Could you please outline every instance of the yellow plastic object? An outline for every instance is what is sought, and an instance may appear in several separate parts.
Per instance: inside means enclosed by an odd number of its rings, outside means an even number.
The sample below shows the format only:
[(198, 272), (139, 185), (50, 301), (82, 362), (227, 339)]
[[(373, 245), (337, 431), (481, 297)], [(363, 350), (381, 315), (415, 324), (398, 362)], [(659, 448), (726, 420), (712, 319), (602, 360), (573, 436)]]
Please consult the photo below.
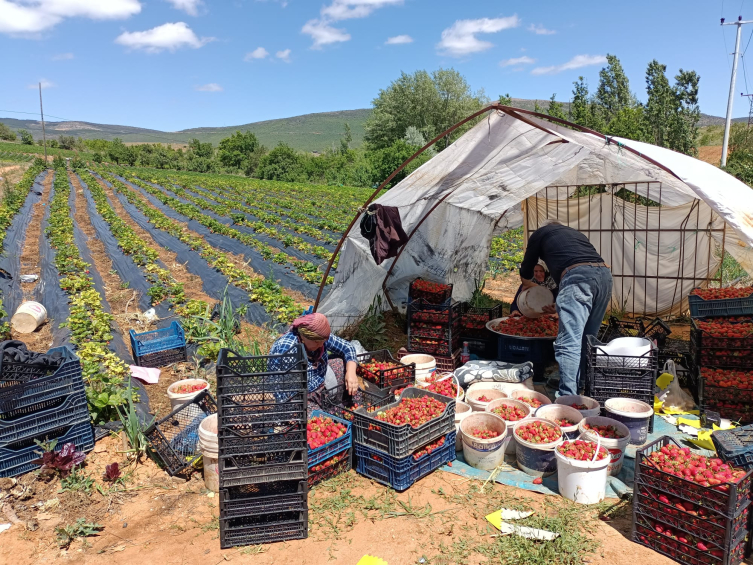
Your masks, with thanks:
[(498, 510), (486, 516), (486, 520), (493, 525), (496, 529), (501, 529), (501, 525), (502, 521), (501, 515), (502, 511)]
[(356, 565), (389, 565), (386, 561), (380, 558), (367, 555), (363, 556)]
[(662, 390), (666, 389), (674, 378), (674, 376), (670, 373), (663, 373), (657, 378), (656, 383), (658, 387)]
[(683, 411), (679, 410), (674, 410), (670, 408), (664, 408), (662, 403), (655, 395), (654, 400), (654, 411), (656, 414), (679, 415), (685, 414), (690, 415), (700, 415), (700, 411), (698, 410)]

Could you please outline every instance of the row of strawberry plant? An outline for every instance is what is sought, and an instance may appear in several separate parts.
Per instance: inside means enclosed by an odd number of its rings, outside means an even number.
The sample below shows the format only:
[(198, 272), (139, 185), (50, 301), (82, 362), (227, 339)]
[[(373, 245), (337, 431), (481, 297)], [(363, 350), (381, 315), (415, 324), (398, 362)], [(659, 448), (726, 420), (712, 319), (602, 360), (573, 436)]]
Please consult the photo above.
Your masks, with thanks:
[[(0, 250), (2, 250), (7, 230), (13, 219), (20, 210), (24, 203), (33, 185), (35, 180), (45, 169), (45, 165), (41, 160), (34, 163), (24, 174), (20, 180), (6, 191), (0, 203)], [(10, 339), (10, 327), (7, 321), (2, 321), (0, 324), (0, 339)], [(7, 320), (8, 313), (4, 310), (2, 297), (0, 294), (0, 320)]]
[(277, 263), (290, 265), (299, 277), (312, 284), (319, 284), (323, 276), (317, 265), (309, 261), (304, 261), (288, 255), (283, 252), (276, 252), (269, 246), (259, 241), (250, 235), (239, 231), (205, 215), (199, 208), (192, 204), (186, 204), (170, 196), (148, 184), (133, 178), (132, 182), (157, 199), (164, 205), (181, 214), (200, 223), (214, 232), (240, 241), (244, 244), (259, 251), (264, 259), (270, 259)]
[(225, 275), (232, 284), (247, 291), (251, 300), (264, 306), (269, 314), (281, 322), (289, 322), (300, 313), (302, 306), (283, 293), (281, 287), (276, 283), (259, 275), (253, 277), (238, 267), (222, 252), (208, 244), (203, 238), (193, 235), (180, 223), (171, 219), (148, 203), (145, 198), (113, 175), (106, 173), (106, 177), (116, 191), (120, 193), (145, 216), (157, 228), (175, 237), (199, 254), (213, 268)]
[[(180, 186), (174, 185), (169, 188), (173, 193), (204, 210), (209, 210), (222, 217), (232, 219), (234, 224), (249, 227), (256, 232), (267, 236), (278, 241), (285, 247), (292, 247), (304, 253), (323, 259), (329, 259), (331, 255), (330, 251), (323, 247), (313, 245), (298, 237), (279, 232), (275, 229), (267, 227), (263, 222), (249, 222), (243, 214), (233, 214), (231, 206), (196, 197)], [(134, 177), (133, 182), (142, 188), (146, 185), (151, 186), (142, 181), (138, 177)]]
[(126, 400), (125, 380), (129, 373), (129, 366), (107, 348), (113, 337), (112, 330), (113, 316), (104, 310), (102, 297), (94, 287), (94, 282), (89, 273), (90, 265), (82, 259), (74, 239), (74, 222), (71, 216), (69, 204), (70, 188), (65, 168), (61, 167), (56, 170), (54, 182), (54, 196), (51, 203), (46, 234), (55, 253), (55, 264), (60, 276), (60, 286), (69, 296), (70, 317), (63, 325), (71, 330), (71, 341), (77, 348), (77, 353), (81, 361), (90, 413), (95, 423), (110, 421), (118, 417), (118, 409)]
[(147, 292), (153, 304), (157, 304), (168, 298), (173, 304), (182, 304), (186, 300), (183, 284), (176, 281), (168, 270), (161, 267), (157, 262), (159, 254), (155, 249), (146, 244), (126, 222), (116, 214), (109, 202), (106, 194), (94, 176), (89, 173), (87, 186), (92, 196), (97, 211), (108, 225), (111, 232), (124, 254), (130, 256), (136, 264), (144, 268), (147, 280), (152, 284)]

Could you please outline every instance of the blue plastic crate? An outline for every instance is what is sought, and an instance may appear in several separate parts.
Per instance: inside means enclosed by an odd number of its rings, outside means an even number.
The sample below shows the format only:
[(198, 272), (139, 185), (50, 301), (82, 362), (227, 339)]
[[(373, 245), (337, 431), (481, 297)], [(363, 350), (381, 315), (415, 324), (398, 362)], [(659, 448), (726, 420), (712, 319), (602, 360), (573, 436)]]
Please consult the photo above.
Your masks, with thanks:
[(71, 394), (60, 404), (45, 410), (11, 419), (0, 420), (0, 447), (15, 443), (28, 438), (40, 437), (52, 430), (90, 421), (90, 416), (87, 404), (85, 391), (81, 390)]
[[(373, 480), (399, 491), (405, 490), (414, 484), (419, 479), (455, 459), (455, 444), (456, 432), (453, 431), (445, 436), (445, 442), (442, 447), (430, 454), (425, 454), (417, 460), (413, 459), (413, 454), (400, 459), (392, 457), (381, 451), (355, 443), (355, 453), (358, 461), (357, 466), (357, 472)], [(430, 444), (440, 438), (435, 438)]]
[[(67, 347), (58, 347), (48, 350), (48, 356), (59, 352), (63, 357), (63, 363), (53, 371), (37, 366), (26, 366), (35, 371), (23, 382), (19, 382), (14, 393), (5, 398), (0, 404), (0, 421), (14, 419), (58, 406), (63, 403), (68, 396), (75, 392), (84, 392), (84, 386), (80, 361), (73, 351)], [(12, 374), (16, 374), (23, 369), (23, 364), (15, 363), (3, 363), (3, 369), (4, 377), (12, 379)]]
[(134, 330), (130, 330), (130, 338), (133, 357), (137, 365), (141, 366), (156, 367), (163, 366), (173, 363), (186, 360), (186, 343), (184, 330), (177, 321), (173, 321), (169, 327), (137, 334)]
[[(0, 477), (14, 477), (38, 469), (40, 466), (31, 462), (40, 457), (41, 450), (34, 441), (35, 438), (29, 438), (0, 448)], [(65, 443), (74, 443), (78, 451), (88, 452), (94, 448), (94, 431), (89, 421), (53, 430), (36, 438), (42, 441), (49, 441), (57, 439), (56, 451), (60, 450)]]
[(351, 422), (320, 410), (312, 410), (311, 418), (320, 416), (330, 418), (336, 422), (346, 426), (347, 430), (343, 436), (325, 445), (313, 450), (308, 449), (308, 466), (309, 468), (325, 460), (331, 456), (344, 450), (349, 448), (352, 444)]
[(727, 430), (718, 430), (712, 433), (712, 440), (718, 455), (722, 460), (734, 466), (750, 470), (753, 466), (753, 425), (749, 425)]
[(723, 317), (753, 315), (753, 292), (750, 296), (741, 298), (728, 299), (706, 300), (696, 295), (689, 295), (688, 299), (691, 317)]

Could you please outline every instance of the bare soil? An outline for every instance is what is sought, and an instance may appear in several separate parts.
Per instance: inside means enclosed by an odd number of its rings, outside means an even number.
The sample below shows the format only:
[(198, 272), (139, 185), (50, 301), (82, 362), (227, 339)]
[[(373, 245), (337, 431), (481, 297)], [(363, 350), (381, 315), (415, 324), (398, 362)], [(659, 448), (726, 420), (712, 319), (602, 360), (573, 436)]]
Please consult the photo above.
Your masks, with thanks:
[(518, 274), (514, 272), (509, 273), (501, 274), (496, 277), (487, 279), (484, 288), (484, 293), (497, 300), (511, 304), (520, 285), (520, 278)]
[(703, 146), (699, 148), (699, 152), (698, 159), (713, 165), (715, 166), (719, 166), (721, 162), (722, 146)]

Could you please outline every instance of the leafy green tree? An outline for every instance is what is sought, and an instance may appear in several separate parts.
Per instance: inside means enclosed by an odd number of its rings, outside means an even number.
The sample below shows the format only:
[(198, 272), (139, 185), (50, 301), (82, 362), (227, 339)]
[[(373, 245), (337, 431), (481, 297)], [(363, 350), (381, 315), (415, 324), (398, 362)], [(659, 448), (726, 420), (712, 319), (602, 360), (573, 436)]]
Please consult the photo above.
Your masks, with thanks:
[[(417, 149), (422, 147), (426, 144), (426, 140), (418, 129), (413, 126), (409, 126), (406, 131), (405, 135), (403, 139), (407, 144), (412, 146)], [(424, 153), (430, 156), (434, 156), (436, 153), (435, 144), (428, 148)]]
[(566, 115), (563, 109), (563, 104), (556, 101), (556, 92), (551, 97), (547, 111), (548, 115), (553, 117), (562, 119), (566, 119)]
[(512, 104), (512, 99), (509, 93), (507, 93), (503, 95), (499, 95), (499, 96), (498, 100), (500, 104), (507, 106), (511, 106)]
[(92, 156), (92, 160), (97, 163), (101, 163), (104, 162), (104, 158), (102, 154), (103, 153), (97, 152)]
[(107, 155), (110, 161), (118, 164), (126, 162), (128, 157), (127, 155), (128, 151), (127, 147), (125, 145), (120, 138), (115, 138), (109, 143), (109, 147), (107, 149)]
[(75, 146), (76, 142), (75, 137), (71, 136), (59, 135), (59, 144), (62, 149), (73, 150)]
[[(396, 141), (389, 147), (370, 151), (367, 156), (371, 164), (372, 176), (373, 184), (378, 185), (382, 183), (386, 178), (416, 151), (415, 146), (410, 145), (405, 141), (401, 139)], [(386, 188), (390, 188), (402, 180), (409, 174), (431, 158), (431, 156), (423, 153), (415, 159), (399, 173), (394, 178)]]
[(249, 131), (244, 133), (237, 131), (230, 137), (220, 140), (217, 156), (222, 165), (228, 168), (243, 171), (246, 176), (253, 175), (265, 150), (253, 133)]
[(22, 144), (27, 145), (34, 145), (34, 139), (31, 133), (24, 129), (20, 129), (22, 130), (18, 130), (18, 135), (20, 136)]
[(644, 107), (640, 105), (622, 107), (614, 116), (609, 123), (605, 132), (609, 135), (640, 141), (650, 142), (650, 138), (647, 129), (647, 124), (644, 115)]
[(196, 172), (211, 172), (215, 170), (214, 149), (212, 143), (202, 143), (199, 139), (195, 138), (189, 142), (187, 157), (187, 169)]
[(54, 148), (58, 148), (59, 146), (59, 145), (58, 141), (54, 139), (50, 139), (47, 143), (49, 147)]
[(341, 147), (340, 149), (341, 153), (346, 154), (350, 150), (350, 146), (352, 142), (352, 134), (351, 129), (347, 121), (344, 125), (344, 131), (343, 135), (340, 140)]
[(59, 169), (57, 168), (65, 169), (66, 167), (66, 160), (60, 155), (56, 155), (53, 159), (53, 168)]
[(573, 83), (574, 87), (572, 92), (573, 96), (570, 106), (570, 121), (588, 128), (590, 118), (589, 103), (589, 93), (588, 86), (583, 76), (579, 76), (577, 81)]
[(619, 60), (615, 55), (607, 54), (607, 66), (601, 69), (599, 76), (599, 83), (594, 97), (594, 101), (602, 109), (605, 121), (610, 122), (618, 112), (624, 108), (635, 106), (636, 102), (630, 91), (629, 81)]
[(666, 65), (661, 64), (655, 59), (649, 63), (646, 73), (646, 86), (648, 98), (646, 106), (646, 118), (652, 141), (655, 145), (666, 147), (669, 140), (672, 116), (676, 108), (674, 94), (665, 73)]
[[(432, 139), (451, 126), (486, 105), (488, 101), (483, 91), (473, 92), (464, 77), (454, 69), (440, 69), (430, 74), (426, 71), (420, 70), (412, 74), (403, 73), (385, 89), (372, 102), (374, 109), (365, 126), (365, 140), (369, 149), (374, 150), (391, 147), (394, 142), (402, 139), (409, 126), (414, 126), (421, 132), (425, 139)], [(441, 150), (475, 124), (470, 122), (456, 130), (446, 139), (439, 143)]]
[(672, 122), (670, 138), (670, 147), (675, 150), (690, 155), (697, 155), (698, 124), (700, 119), (700, 109), (698, 103), (698, 95), (700, 76), (694, 71), (683, 71), (681, 68), (675, 78), (674, 92), (677, 106), (674, 118)]
[(14, 141), (18, 138), (16, 134), (10, 127), (3, 123), (0, 123), (0, 140), (7, 141)]
[(257, 176), (262, 179), (294, 182), (305, 180), (305, 173), (303, 160), (296, 150), (281, 141), (275, 148), (261, 158), (257, 172)]

